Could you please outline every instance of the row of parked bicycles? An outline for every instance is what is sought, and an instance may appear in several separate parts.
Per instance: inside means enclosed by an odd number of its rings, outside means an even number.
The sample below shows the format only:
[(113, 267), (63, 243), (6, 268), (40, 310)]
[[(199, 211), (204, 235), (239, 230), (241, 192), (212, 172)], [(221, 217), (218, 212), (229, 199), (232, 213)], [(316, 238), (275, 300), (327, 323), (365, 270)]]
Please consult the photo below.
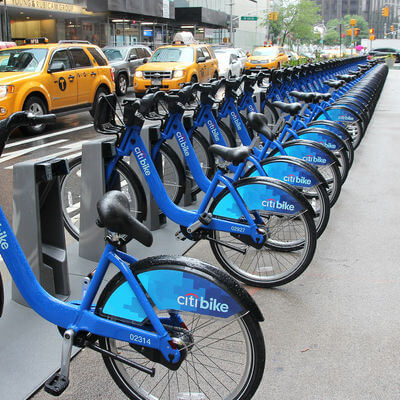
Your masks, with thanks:
[[(336, 202), (354, 159), (354, 151), (362, 139), (387, 75), (387, 67), (361, 58), (352, 58), (231, 79), (191, 85), (170, 93), (151, 93), (140, 99), (124, 100), (120, 114), (115, 96), (102, 97), (94, 120), (97, 132), (116, 136), (116, 154), (106, 161), (106, 194), (97, 204), (99, 226), (107, 229), (106, 246), (97, 267), (86, 277), (81, 300), (61, 302), (44, 291), (33, 274), (4, 213), (0, 211), (1, 241), (0, 252), (18, 288), (28, 303), (43, 317), (58, 326), (63, 338), (61, 369), (46, 382), (45, 390), (54, 395), (60, 395), (69, 384), (69, 365), (72, 345), (90, 348), (101, 353), (112, 378), (129, 398), (145, 400), (164, 399), (191, 400), (216, 399), (251, 399), (262, 380), (265, 362), (265, 345), (260, 325), (263, 315), (249, 294), (234, 278), (253, 286), (268, 287), (286, 284), (299, 276), (312, 261), (318, 238), (327, 226), (331, 208)], [(145, 221), (148, 210), (142, 183), (124, 157), (135, 159), (161, 211), (180, 226), (177, 238), (197, 241), (207, 239), (216, 258), (227, 272), (200, 261), (184, 257), (154, 256), (139, 261), (124, 251), (125, 245), (134, 238), (146, 246), (152, 245), (152, 233), (138, 221)], [(79, 239), (81, 158), (72, 160), (70, 173), (63, 179), (61, 187), (66, 228)], [(0, 155), (11, 131), (17, 127), (51, 122), (55, 116), (34, 116), (24, 113), (17, 113), (0, 123)], [(198, 209), (188, 210), (179, 205), (187, 181), (191, 181), (192, 194), (203, 192)], [(146, 120), (159, 121), (160, 128), (149, 150), (141, 136)], [(121, 271), (98, 294), (110, 262)], [(181, 153), (179, 158), (168, 142), (174, 138)], [(261, 89), (261, 108), (257, 108), (253, 95)]]

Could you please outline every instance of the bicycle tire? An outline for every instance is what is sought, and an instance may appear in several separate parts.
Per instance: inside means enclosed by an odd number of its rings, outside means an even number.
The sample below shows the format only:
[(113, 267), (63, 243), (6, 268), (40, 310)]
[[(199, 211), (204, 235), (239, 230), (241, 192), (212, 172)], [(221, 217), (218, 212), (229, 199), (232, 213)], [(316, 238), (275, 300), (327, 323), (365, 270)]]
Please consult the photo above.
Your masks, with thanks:
[[(207, 178), (211, 180), (215, 173), (216, 169), (215, 160), (213, 156), (209, 153), (208, 149), (210, 145), (206, 138), (198, 131), (194, 130), (191, 136), (191, 142), (202, 169)], [(197, 184), (190, 170), (187, 168), (186, 172), (193, 180), (193, 185), (191, 191), (192, 195), (198, 194), (201, 190)]]
[[(136, 346), (110, 338), (100, 337), (99, 342), (101, 347), (149, 367), (155, 367), (155, 376), (151, 378), (146, 374), (130, 367), (104, 354), (103, 359), (107, 369), (114, 381), (127, 397), (134, 400), (145, 400), (177, 398), (178, 392), (193, 392), (206, 394), (206, 398), (219, 398), (229, 400), (244, 400), (252, 398), (261, 381), (265, 364), (265, 345), (259, 322), (262, 318), (256, 317), (260, 310), (254, 310), (251, 305), (246, 305), (241, 312), (227, 319), (202, 315), (198, 312), (178, 311), (186, 326), (164, 325), (172, 336), (175, 329), (189, 334), (193, 342), (181, 366), (175, 371), (170, 370), (165, 366), (146, 357)], [(184, 271), (186, 277), (197, 274), (223, 288), (230, 297), (238, 299), (239, 292), (245, 292), (231, 277), (214, 267), (202, 262), (184, 257), (161, 256), (149, 258), (138, 262), (130, 269), (140, 282), (141, 274), (151, 272), (157, 275), (166, 271)], [(107, 301), (126, 280), (120, 271), (107, 285), (100, 296), (97, 306), (96, 313), (100, 314)], [(161, 310), (157, 307), (157, 312), (160, 317), (170, 315), (171, 309)], [(156, 304), (155, 298), (148, 294)], [(161, 284), (165, 285), (165, 279)]]
[(231, 130), (227, 124), (221, 120), (219, 122), (218, 120), (218, 125), (223, 135), (224, 139), (226, 143), (229, 147), (236, 147), (241, 144), (237, 142), (239, 141), (240, 143), (240, 140), (236, 134), (236, 133)]
[[(270, 212), (245, 204), (253, 213), (257, 212), (264, 222), (260, 226), (267, 233), (268, 237), (263, 247), (259, 249), (247, 244), (229, 232), (211, 231), (210, 236), (210, 245), (214, 255), (222, 267), (238, 280), (249, 285), (267, 288), (283, 285), (293, 280), (305, 271), (312, 259), (315, 251), (317, 236), (312, 214), (311, 207), (300, 193), (290, 186), (279, 181), (263, 177), (256, 178), (243, 178), (233, 184), (241, 196), (240, 187), (250, 183), (260, 185), (270, 185), (282, 188), (288, 193), (297, 199), (302, 199), (307, 205), (300, 213), (285, 215), (275, 212)], [(230, 195), (229, 190), (225, 189), (214, 199), (209, 211), (214, 213), (218, 205), (223, 203), (225, 197)], [(239, 218), (240, 223), (246, 223), (243, 218)], [(259, 193), (263, 193), (261, 186)], [(258, 265), (259, 261), (264, 265)]]
[(274, 130), (274, 128), (277, 123), (279, 119), (279, 114), (277, 110), (272, 104), (271, 102), (267, 101), (266, 102), (263, 108), (262, 112), (265, 116), (267, 119), (269, 128)]
[[(153, 161), (159, 171), (163, 185), (168, 193), (168, 197), (176, 204), (178, 205), (183, 196), (186, 182), (185, 181), (185, 170), (177, 154), (166, 142), (161, 144), (160, 149), (157, 153), (155, 158)], [(158, 158), (161, 157), (161, 160)]]
[[(74, 239), (79, 240), (80, 232), (80, 223), (81, 175), (82, 156), (78, 156), (69, 162), (70, 171), (68, 175), (63, 176), (60, 182), (60, 188), (64, 225), (67, 230)], [(124, 161), (119, 160), (116, 168), (118, 172), (126, 181), (127, 191), (128, 198), (130, 199), (131, 211), (135, 217), (141, 222), (145, 220), (147, 213), (147, 206), (145, 194), (141, 183), (138, 177)], [(107, 191), (113, 188), (107, 189)]]

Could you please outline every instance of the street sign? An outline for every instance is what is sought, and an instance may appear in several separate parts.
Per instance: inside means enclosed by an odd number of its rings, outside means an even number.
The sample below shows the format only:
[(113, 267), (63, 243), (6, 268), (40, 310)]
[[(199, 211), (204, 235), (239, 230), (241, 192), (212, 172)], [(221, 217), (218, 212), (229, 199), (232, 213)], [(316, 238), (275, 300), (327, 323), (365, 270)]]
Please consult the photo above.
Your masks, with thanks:
[(241, 20), (246, 21), (257, 21), (258, 19), (258, 17), (256, 16), (243, 16), (242, 15)]

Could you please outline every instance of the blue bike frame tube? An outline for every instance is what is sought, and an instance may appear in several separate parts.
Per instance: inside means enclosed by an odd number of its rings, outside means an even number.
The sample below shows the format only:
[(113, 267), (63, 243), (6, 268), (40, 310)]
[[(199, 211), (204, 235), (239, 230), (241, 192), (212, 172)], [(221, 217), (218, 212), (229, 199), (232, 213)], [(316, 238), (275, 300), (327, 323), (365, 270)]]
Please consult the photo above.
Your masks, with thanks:
[[(178, 224), (188, 227), (199, 219), (200, 214), (199, 210), (193, 211), (183, 209), (175, 205), (169, 198), (143, 141), (140, 136), (140, 132), (141, 128), (137, 126), (128, 127), (128, 131), (132, 129), (132, 133), (134, 140), (133, 153), (143, 173), (147, 183), (157, 204), (163, 213), (169, 218)], [(263, 237), (256, 232), (257, 227), (247, 210), (241, 198), (230, 182), (222, 176), (217, 179), (222, 183), (227, 186), (242, 211), (246, 211), (245, 216), (249, 225), (246, 225), (235, 222), (229, 222), (225, 220), (214, 218), (210, 224), (204, 227), (208, 229), (228, 232), (232, 232), (234, 227), (240, 227), (242, 233), (250, 236), (254, 239)], [(210, 201), (212, 197), (212, 192), (218, 191), (218, 186), (215, 187), (210, 183), (207, 189), (203, 203)]]
[[(168, 335), (162, 338), (157, 334), (117, 322), (99, 317), (91, 311), (91, 301), (96, 294), (103, 276), (108, 267), (110, 260), (122, 271), (137, 296), (144, 296), (128, 267), (118, 257), (114, 255), (109, 246), (106, 247), (82, 304), (78, 306), (70, 303), (65, 303), (52, 296), (44, 290), (37, 280), (1, 208), (0, 209), (0, 225), (1, 233), (0, 252), (19, 291), (32, 309), (45, 319), (54, 324), (66, 328), (71, 328), (77, 332), (83, 330), (98, 335), (132, 343), (142, 344), (142, 339), (146, 337), (146, 346), (160, 349), (168, 361), (168, 354), (172, 352), (175, 354), (175, 362), (179, 357), (179, 353), (170, 349), (168, 342)], [(149, 317), (155, 313), (149, 308)]]

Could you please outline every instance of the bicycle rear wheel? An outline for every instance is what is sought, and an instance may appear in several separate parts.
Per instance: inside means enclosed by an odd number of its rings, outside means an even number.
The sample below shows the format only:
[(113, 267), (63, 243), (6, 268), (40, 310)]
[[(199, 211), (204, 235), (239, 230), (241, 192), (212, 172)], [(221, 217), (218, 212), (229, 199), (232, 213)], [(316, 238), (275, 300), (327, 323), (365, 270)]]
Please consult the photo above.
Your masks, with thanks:
[[(168, 306), (169, 310), (161, 311), (157, 300), (166, 294), (161, 290), (154, 291), (161, 294), (154, 296), (150, 289), (146, 290), (157, 306), (157, 315), (171, 337), (184, 337), (190, 344), (185, 346), (186, 357), (178, 369), (172, 370), (155, 360), (154, 353), (147, 351), (141, 346), (105, 337), (99, 338), (100, 346), (105, 349), (149, 368), (156, 368), (154, 377), (131, 367), (103, 354), (103, 359), (111, 377), (128, 398), (136, 400), (177, 399), (185, 393), (189, 398), (207, 399), (244, 400), (252, 398), (259, 385), (264, 371), (265, 357), (264, 341), (258, 320), (250, 309), (244, 309), (228, 318), (206, 315), (197, 312), (179, 311), (179, 316), (183, 323), (173, 322), (173, 305)], [(179, 279), (163, 279), (165, 274), (184, 271), (184, 279), (189, 283), (194, 275), (191, 267), (195, 260), (196, 266), (207, 265), (195, 259), (185, 263), (186, 258), (179, 257), (180, 263), (170, 257), (167, 267), (164, 261), (157, 264), (157, 257), (147, 264), (145, 259), (133, 266), (134, 273), (140, 282), (146, 286), (142, 274), (152, 273), (151, 286), (159, 284), (169, 286), (168, 295), (180, 293), (184, 296), (188, 289), (178, 286), (182, 284)], [(232, 290), (235, 285), (239, 292), (243, 291), (233, 279), (215, 268), (208, 265), (200, 270), (203, 279), (209, 280), (224, 290), (227, 295), (237, 299), (240, 295)], [(118, 289), (127, 282), (120, 272), (108, 284), (101, 295), (97, 306), (100, 314), (109, 300), (114, 294), (118, 299)], [(136, 297), (128, 298), (124, 289), (124, 303), (131, 307), (138, 302)], [(155, 331), (146, 319), (139, 328)], [(198, 286), (191, 288), (189, 294), (196, 294)], [(210, 268), (216, 270), (214, 277), (210, 273)], [(158, 276), (159, 280), (154, 282), (153, 276)], [(214, 290), (213, 296), (218, 297)]]
[[(60, 182), (61, 190), (61, 197), (64, 226), (74, 239), (79, 240), (80, 232), (80, 215), (81, 193), (81, 170), (82, 158), (79, 156), (70, 161), (69, 166), (70, 170), (69, 174), (63, 177)], [(140, 221), (145, 220), (147, 211), (146, 200), (143, 188), (138, 178), (127, 164), (121, 160), (117, 162), (116, 175), (116, 181), (119, 181), (121, 190), (126, 194), (129, 200), (131, 213)], [(107, 191), (113, 189), (107, 187)]]

